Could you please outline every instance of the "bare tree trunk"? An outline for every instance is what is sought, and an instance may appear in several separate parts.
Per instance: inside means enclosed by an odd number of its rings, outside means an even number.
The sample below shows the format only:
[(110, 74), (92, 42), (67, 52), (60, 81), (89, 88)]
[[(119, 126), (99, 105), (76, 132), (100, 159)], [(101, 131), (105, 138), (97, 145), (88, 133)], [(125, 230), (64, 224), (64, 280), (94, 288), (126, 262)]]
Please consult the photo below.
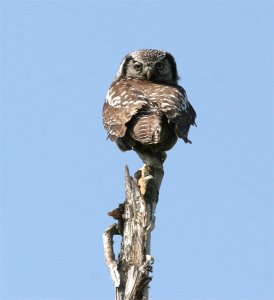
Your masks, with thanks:
[[(153, 166), (145, 164), (140, 171), (136, 172), (134, 178), (131, 177), (127, 165), (125, 169), (125, 178), (126, 198), (124, 203), (119, 205), (120, 206), (107, 214), (115, 218), (118, 222), (108, 227), (103, 234), (104, 251), (105, 255), (106, 263), (110, 270), (111, 275), (115, 288), (115, 300), (148, 300), (148, 285), (152, 278), (149, 273), (152, 272), (153, 258), (150, 252), (151, 232), (155, 226), (155, 211), (158, 199), (159, 190), (164, 173), (162, 164), (158, 164)], [(113, 248), (113, 236), (118, 234), (122, 236), (121, 248), (117, 259), (116, 260)]]

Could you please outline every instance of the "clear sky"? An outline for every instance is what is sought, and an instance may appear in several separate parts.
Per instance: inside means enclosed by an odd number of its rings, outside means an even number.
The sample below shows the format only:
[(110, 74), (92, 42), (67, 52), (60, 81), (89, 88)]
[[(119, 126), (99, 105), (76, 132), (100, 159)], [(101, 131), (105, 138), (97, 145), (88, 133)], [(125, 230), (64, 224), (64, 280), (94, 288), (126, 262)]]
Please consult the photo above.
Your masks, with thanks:
[(106, 137), (101, 120), (101, 112), (106, 90), (112, 81), (122, 59), (128, 52), (142, 48), (153, 48), (167, 50), (175, 56), (181, 78), (180, 83), (186, 89), (190, 101), (198, 113), (197, 128), (192, 128), (189, 136), (194, 144), (188, 146), (181, 140), (168, 154), (157, 212), (156, 227), (152, 235), (152, 254), (155, 259), (150, 295), (153, 300), (273, 299), (273, 122), (273, 1), (5, 1), (1, 0), (1, 27), (2, 175), (1, 238), (1, 299), (39, 300), (74, 299), (106, 300), (114, 298), (113, 286), (103, 257), (102, 234), (105, 228), (113, 222), (106, 214), (124, 200), (124, 165), (128, 164), (132, 173), (142, 165), (134, 152), (122, 153)]

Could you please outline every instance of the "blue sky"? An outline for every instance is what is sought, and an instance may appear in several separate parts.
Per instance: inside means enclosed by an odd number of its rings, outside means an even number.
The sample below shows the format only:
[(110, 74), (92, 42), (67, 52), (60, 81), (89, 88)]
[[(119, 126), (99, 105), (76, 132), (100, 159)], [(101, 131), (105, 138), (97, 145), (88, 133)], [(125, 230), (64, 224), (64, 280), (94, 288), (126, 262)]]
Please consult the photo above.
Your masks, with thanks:
[(113, 286), (104, 261), (101, 234), (112, 221), (106, 214), (124, 199), (124, 165), (128, 164), (132, 173), (142, 165), (134, 152), (122, 153), (107, 138), (101, 123), (101, 111), (105, 95), (123, 57), (130, 51), (142, 48), (164, 49), (172, 53), (176, 58), (181, 79), (180, 84), (186, 89), (190, 101), (197, 111), (197, 128), (192, 128), (189, 135), (193, 145), (187, 145), (181, 140), (168, 154), (157, 212), (156, 227), (152, 236), (152, 255), (156, 258), (150, 295), (153, 300), (226, 299), (274, 299), (273, 290), (273, 61), (273, 1), (1, 1), (1, 110), (2, 148), (1, 247), (1, 300), (21, 299), (80, 299), (105, 300), (114, 298)]

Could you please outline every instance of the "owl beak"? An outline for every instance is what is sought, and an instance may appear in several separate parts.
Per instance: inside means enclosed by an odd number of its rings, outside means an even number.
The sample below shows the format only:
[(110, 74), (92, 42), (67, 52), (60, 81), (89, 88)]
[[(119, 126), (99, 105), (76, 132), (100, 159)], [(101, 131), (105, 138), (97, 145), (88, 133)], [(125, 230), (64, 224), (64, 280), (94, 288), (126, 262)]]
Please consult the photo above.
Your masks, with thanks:
[(148, 80), (151, 80), (153, 73), (152, 68), (148, 67), (146, 71), (146, 76)]

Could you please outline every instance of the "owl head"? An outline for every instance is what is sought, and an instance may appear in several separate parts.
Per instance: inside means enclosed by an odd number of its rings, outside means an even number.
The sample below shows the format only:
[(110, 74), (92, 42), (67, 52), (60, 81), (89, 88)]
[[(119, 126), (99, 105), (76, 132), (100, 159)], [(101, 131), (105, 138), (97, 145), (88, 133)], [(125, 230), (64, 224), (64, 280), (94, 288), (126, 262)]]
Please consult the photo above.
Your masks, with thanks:
[(179, 79), (177, 71), (176, 63), (174, 57), (170, 53), (158, 50), (148, 49), (144, 49), (131, 52), (125, 57), (121, 64), (118, 72), (116, 75), (116, 79), (129, 78), (144, 80), (160, 83), (177, 84), (178, 79)]

